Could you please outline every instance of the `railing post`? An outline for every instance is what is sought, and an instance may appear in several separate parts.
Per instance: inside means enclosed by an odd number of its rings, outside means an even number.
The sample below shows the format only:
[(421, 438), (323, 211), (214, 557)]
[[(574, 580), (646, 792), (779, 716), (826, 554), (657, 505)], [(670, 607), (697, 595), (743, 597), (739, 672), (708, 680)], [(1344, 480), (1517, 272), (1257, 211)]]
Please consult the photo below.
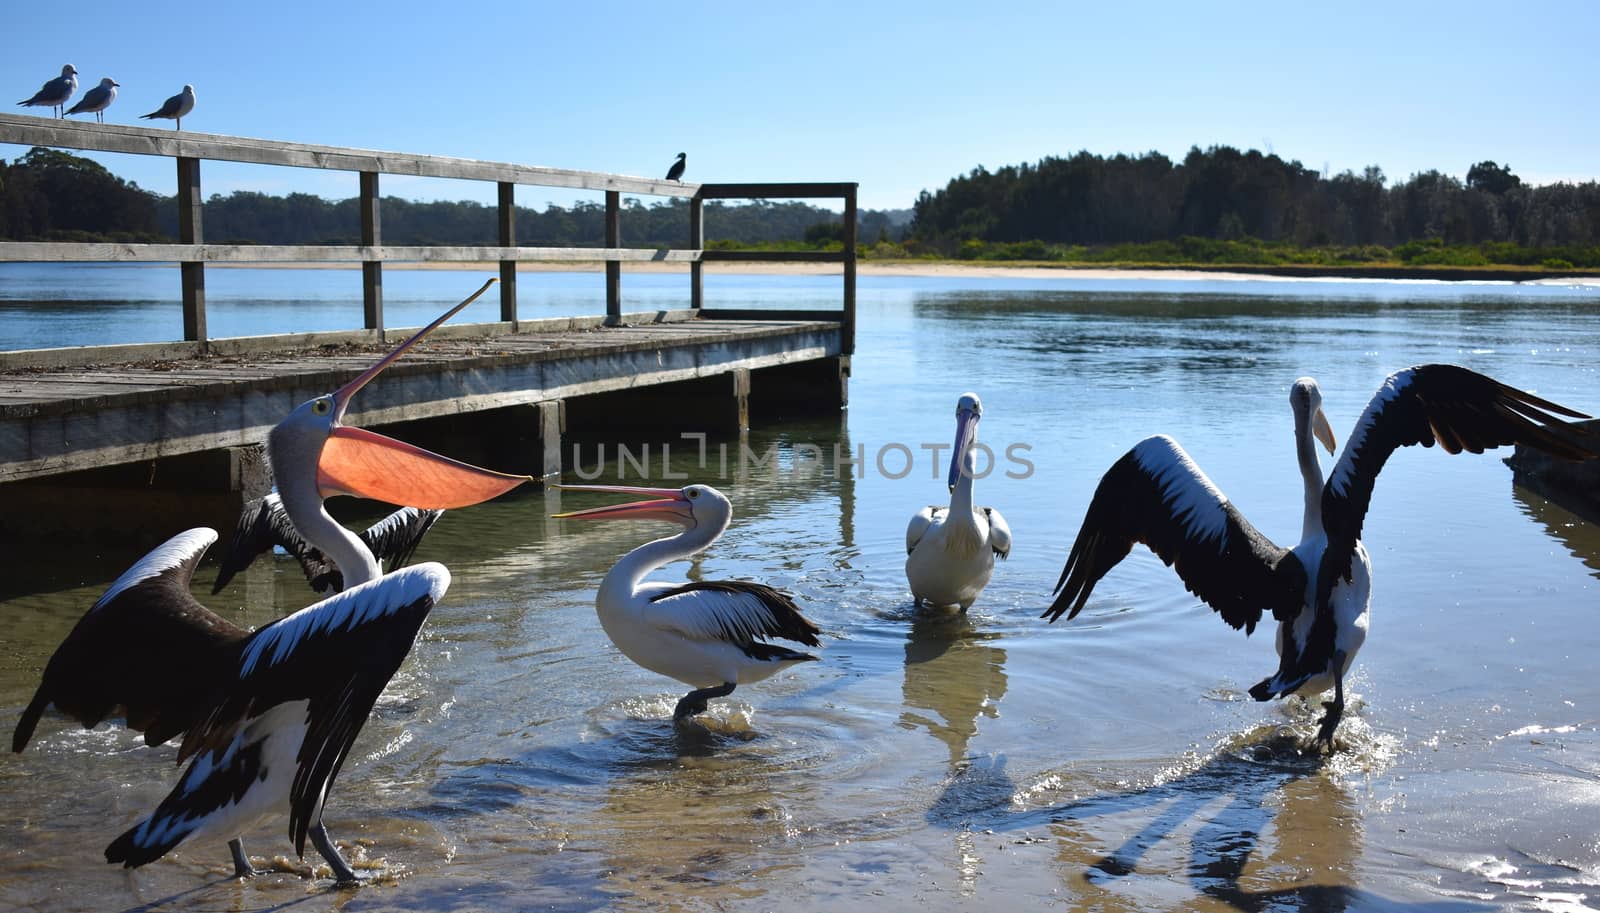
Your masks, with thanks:
[(843, 268), (843, 316), (841, 324), (841, 354), (846, 356), (853, 355), (855, 341), (857, 240), (857, 185), (852, 184), (844, 199), (843, 226), (844, 259)]
[[(381, 232), (379, 205), (379, 174), (375, 172), (360, 172), (360, 212), (362, 245), (372, 249), (373, 256), (380, 256)], [(382, 269), (381, 259), (363, 260), (363, 288), (364, 328), (378, 330), (381, 336), (383, 328)]]
[[(200, 159), (180, 156), (177, 161), (179, 221), (179, 242), (198, 246), (203, 241), (202, 218), (202, 198), (200, 182)], [(180, 265), (182, 292), (183, 331), (185, 340), (204, 343), (207, 339), (207, 327), (205, 305), (204, 266), (203, 260), (183, 260)]]
[[(689, 202), (689, 247), (697, 252), (704, 249), (703, 207), (704, 201), (698, 192)], [(700, 259), (691, 260), (690, 271), (691, 295), (691, 308), (697, 311), (703, 307), (703, 264)]]
[[(516, 246), (515, 229), (515, 183), (502, 181), (498, 183), (498, 202), (499, 242), (502, 247), (511, 248)], [(500, 321), (512, 323), (514, 328), (517, 320), (516, 259), (501, 259), (500, 264)]]
[[(606, 325), (615, 325), (621, 322), (621, 297), (620, 286), (621, 266), (620, 261), (606, 260), (606, 290), (607, 310)], [(608, 190), (606, 194), (605, 227), (605, 247), (614, 249), (621, 247), (620, 218), (620, 191)]]

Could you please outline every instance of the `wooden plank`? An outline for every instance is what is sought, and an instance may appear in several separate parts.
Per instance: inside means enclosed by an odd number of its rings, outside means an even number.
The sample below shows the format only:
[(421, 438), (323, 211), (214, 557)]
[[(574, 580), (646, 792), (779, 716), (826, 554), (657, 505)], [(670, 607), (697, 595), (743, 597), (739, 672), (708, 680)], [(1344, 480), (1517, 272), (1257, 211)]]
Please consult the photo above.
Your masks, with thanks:
[[(697, 195), (689, 201), (689, 248), (696, 250), (704, 249), (703, 197)], [(697, 260), (690, 264), (691, 308), (698, 310), (702, 308), (704, 303), (703, 286), (703, 264), (701, 260)]]
[[(501, 248), (515, 248), (515, 185), (510, 182), (499, 182), (498, 187), (497, 209), (498, 235)], [(517, 319), (517, 273), (515, 260), (502, 258), (500, 262), (500, 282), (501, 320), (514, 324)]]
[(729, 199), (733, 198), (780, 199), (841, 198), (854, 193), (859, 185), (855, 183), (816, 183), (792, 182), (788, 183), (728, 183), (700, 185), (697, 195), (703, 199)]
[[(178, 157), (177, 162), (177, 199), (179, 211), (179, 241), (188, 245), (199, 244), (203, 239), (202, 215), (203, 203), (200, 181), (200, 160), (190, 157)], [(204, 268), (201, 262), (186, 259), (181, 265), (181, 290), (183, 339), (204, 343), (207, 336), (204, 285)]]
[(670, 197), (693, 197), (701, 185), (623, 175), (448, 157), (339, 147), (115, 124), (98, 124), (0, 112), (0, 143), (175, 157), (182, 156), (212, 160), (322, 169), (477, 180)]
[[(619, 262), (606, 261), (606, 306), (607, 322), (612, 323), (620, 320), (621, 310), (621, 275)], [(616, 191), (607, 191), (605, 198), (605, 245), (609, 248), (621, 248), (620, 215), (620, 194)]]
[(701, 258), (703, 262), (801, 262), (846, 263), (846, 253), (842, 251), (774, 251), (751, 250), (704, 250)]
[[(358, 203), (362, 245), (369, 249), (377, 249), (381, 243), (381, 232), (379, 174), (374, 171), (361, 171), (360, 176), (360, 194)], [(381, 261), (363, 261), (363, 328), (383, 332), (382, 265)]]
[(851, 188), (845, 197), (843, 211), (843, 244), (845, 256), (842, 281), (843, 311), (844, 315), (841, 330), (841, 355), (850, 356), (854, 351), (856, 299), (856, 280), (858, 245), (857, 240), (857, 199), (855, 186), (851, 184)]
[(98, 242), (26, 242), (0, 241), (0, 262), (135, 262), (168, 263), (187, 260), (222, 263), (304, 263), (390, 261), (409, 262), (476, 262), (491, 264), (498, 261), (549, 262), (652, 261), (659, 262), (692, 263), (702, 259), (702, 250), (663, 250), (651, 248), (453, 246), (420, 246), (388, 245), (375, 248), (355, 245), (291, 245), (203, 244), (192, 247), (181, 244), (133, 244)]

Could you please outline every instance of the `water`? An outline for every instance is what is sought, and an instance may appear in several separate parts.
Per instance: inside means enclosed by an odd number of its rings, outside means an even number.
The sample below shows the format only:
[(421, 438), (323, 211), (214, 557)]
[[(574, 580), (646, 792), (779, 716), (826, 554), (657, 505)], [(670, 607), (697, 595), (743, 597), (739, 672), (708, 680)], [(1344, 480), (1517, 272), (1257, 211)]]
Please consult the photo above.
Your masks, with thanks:
[[(326, 811), (330, 830), (375, 884), (350, 894), (284, 871), (235, 884), (222, 847), (186, 847), (132, 874), (103, 864), (100, 850), (171, 788), (173, 753), (106, 726), (88, 733), (48, 717), (26, 753), (0, 759), (0, 908), (23, 910), (212, 909), (898, 910), (1063, 908), (1093, 910), (1575, 910), (1600, 908), (1600, 687), (1591, 671), (1599, 646), (1600, 530), (1515, 487), (1501, 459), (1408, 448), (1383, 471), (1365, 529), (1375, 568), (1372, 634), (1356, 663), (1340, 753), (1323, 763), (1299, 752), (1321, 708), (1250, 701), (1243, 691), (1277, 666), (1268, 629), (1249, 639), (1223, 625), (1143, 548), (1108, 575), (1079, 619), (1050, 626), (1039, 619), (1100, 472), (1142, 436), (1172, 433), (1260, 530), (1286, 544), (1298, 536), (1300, 507), (1286, 390), (1297, 375), (1316, 376), (1341, 439), (1387, 372), (1419, 361), (1455, 361), (1589, 412), (1599, 411), (1600, 322), (1594, 288), (1340, 283), (902, 279), (866, 277), (860, 287), (859, 345), (846, 418), (756, 427), (744, 444), (776, 462), (721, 479), (716, 436), (703, 469), (689, 441), (672, 450), (672, 467), (728, 491), (737, 511), (730, 532), (698, 560), (665, 567), (655, 579), (753, 577), (787, 589), (826, 632), (822, 659), (714, 703), (703, 730), (674, 731), (668, 716), (683, 687), (633, 666), (608, 644), (593, 613), (593, 592), (611, 562), (661, 529), (550, 520), (558, 497), (530, 493), (446, 516), (418, 555), (450, 565), (455, 582), (359, 739)], [(944, 493), (926, 444), (949, 445), (956, 395), (971, 388), (985, 399), (981, 435), (1000, 459), (976, 494), (1008, 517), (1016, 548), (967, 617), (913, 613), (902, 575), (905, 520)], [(75, 555), (59, 569), (37, 568), (38, 592), (0, 603), (0, 732), (13, 726), (47, 657), (128, 557)], [(259, 625), (310, 599), (286, 560), (201, 599), (237, 622)], [(837, 278), (709, 277), (713, 300), (834, 305)], [(524, 277), (525, 295), (582, 296), (584, 312), (600, 310), (598, 277)], [(458, 299), (477, 277), (426, 272), (417, 299), (431, 308)], [(281, 821), (245, 837), (258, 866), (289, 855)], [(351, 274), (306, 273), (305, 299), (346, 301)], [(628, 277), (633, 300), (682, 298), (682, 277)], [(833, 447), (863, 458), (860, 476), (833, 473)], [(214, 564), (198, 572), (196, 593), (208, 592)]]

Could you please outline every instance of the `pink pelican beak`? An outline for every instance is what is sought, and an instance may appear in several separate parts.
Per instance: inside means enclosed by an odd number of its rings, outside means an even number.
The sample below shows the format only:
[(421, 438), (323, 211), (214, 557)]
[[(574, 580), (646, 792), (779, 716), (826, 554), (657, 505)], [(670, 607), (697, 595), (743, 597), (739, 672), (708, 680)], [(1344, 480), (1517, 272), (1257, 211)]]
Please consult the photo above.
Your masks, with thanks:
[(473, 294), (406, 340), (371, 367), (333, 393), (334, 406), (333, 425), (319, 457), (317, 485), (324, 497), (346, 494), (424, 509), (450, 509), (474, 505), (505, 493), (530, 480), (531, 476), (500, 473), (454, 460), (368, 430), (338, 424), (354, 395), (399, 357), (451, 317), (482, 295), (496, 280), (492, 278)]
[(672, 489), (603, 485), (556, 485), (551, 486), (566, 491), (585, 491), (643, 495), (649, 496), (651, 500), (646, 500), (554, 514), (553, 519), (647, 519), (662, 520), (683, 525), (694, 525), (692, 505), (681, 489)]

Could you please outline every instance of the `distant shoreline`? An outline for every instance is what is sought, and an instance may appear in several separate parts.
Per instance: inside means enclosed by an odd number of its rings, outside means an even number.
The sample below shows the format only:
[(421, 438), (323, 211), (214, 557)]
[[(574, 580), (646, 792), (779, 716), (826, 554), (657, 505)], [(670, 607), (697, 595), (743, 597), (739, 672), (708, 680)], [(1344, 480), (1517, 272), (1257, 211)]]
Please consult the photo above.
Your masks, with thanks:
[[(1212, 266), (1196, 264), (1110, 266), (1024, 262), (981, 262), (945, 260), (858, 260), (857, 276), (999, 279), (1171, 280), (1175, 281), (1275, 279), (1284, 281), (1326, 279), (1418, 280), (1500, 282), (1600, 280), (1600, 270), (1555, 271), (1498, 267), (1344, 267), (1301, 265), (1232, 265)], [(761, 262), (753, 263), (707, 263), (706, 273), (730, 275), (841, 275), (838, 264)], [(498, 271), (498, 261), (478, 262), (385, 262), (385, 269), (414, 270)], [(518, 273), (569, 272), (603, 272), (603, 261), (539, 261), (518, 263)], [(213, 263), (206, 266), (217, 268), (312, 269), (357, 269), (360, 263)], [(679, 262), (628, 261), (623, 273), (688, 273), (688, 264)]]

